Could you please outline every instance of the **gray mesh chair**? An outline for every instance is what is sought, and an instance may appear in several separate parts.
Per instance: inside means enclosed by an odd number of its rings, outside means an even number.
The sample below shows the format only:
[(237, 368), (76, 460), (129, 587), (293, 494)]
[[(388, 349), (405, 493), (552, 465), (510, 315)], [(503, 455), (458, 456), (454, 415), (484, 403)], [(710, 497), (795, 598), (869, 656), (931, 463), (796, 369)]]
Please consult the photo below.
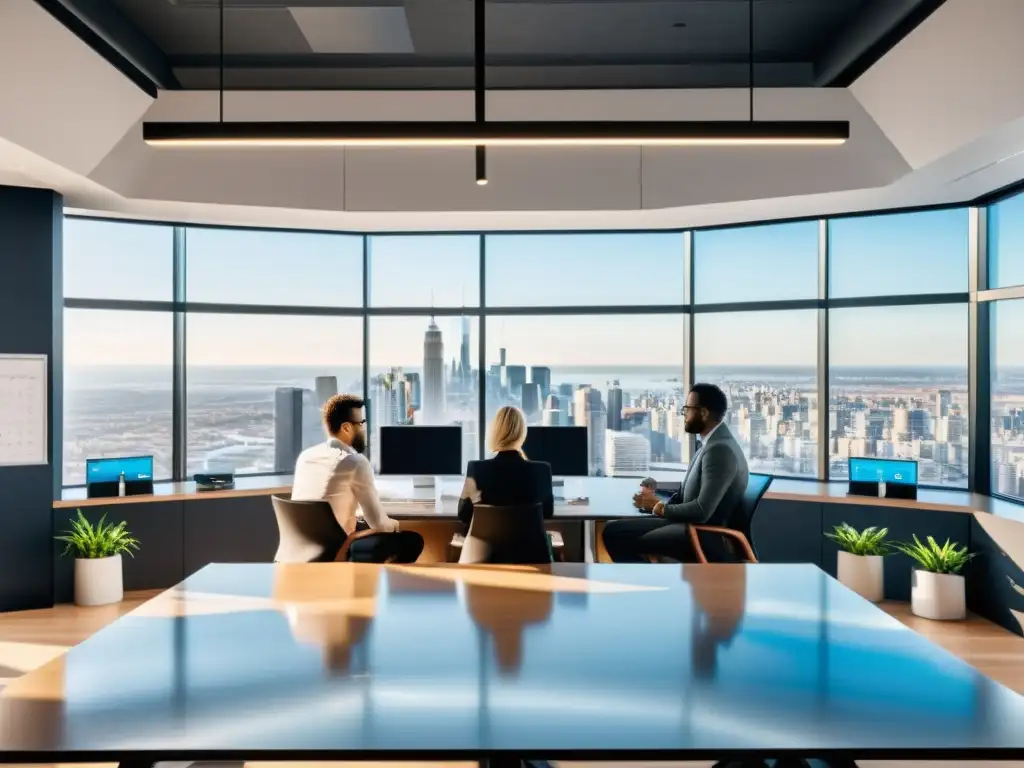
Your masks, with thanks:
[(474, 505), (472, 521), (464, 542), (459, 560), (459, 564), (551, 564), (552, 552), (544, 523), (542, 505), (538, 503), (530, 505), (496, 506), (481, 504)]
[(273, 561), (283, 563), (302, 563), (344, 561), (348, 559), (348, 549), (352, 542), (375, 532), (367, 530), (359, 531), (347, 536), (337, 521), (329, 503), (325, 501), (294, 501), (285, 496), (273, 495), (271, 499), (279, 531), (279, 546)]

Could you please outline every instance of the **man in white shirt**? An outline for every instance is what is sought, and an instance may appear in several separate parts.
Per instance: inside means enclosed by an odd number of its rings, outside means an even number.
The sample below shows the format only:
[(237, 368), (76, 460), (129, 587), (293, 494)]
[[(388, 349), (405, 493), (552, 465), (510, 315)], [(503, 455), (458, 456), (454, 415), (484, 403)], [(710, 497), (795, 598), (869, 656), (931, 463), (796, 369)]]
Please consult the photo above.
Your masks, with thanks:
[[(331, 397), (323, 407), (324, 426), (329, 436), (327, 441), (304, 450), (296, 461), (291, 498), (296, 501), (321, 500), (329, 502), (339, 525), (348, 536), (360, 527), (379, 532), (379, 535), (365, 537), (353, 542), (349, 550), (349, 560), (364, 562), (382, 562), (390, 560), (403, 563), (414, 563), (424, 548), (422, 537), (416, 531), (399, 531), (399, 523), (388, 516), (382, 506), (375, 487), (372, 466), (363, 454), (366, 448), (366, 420), (363, 400), (355, 395), (343, 394)], [(363, 524), (358, 524), (357, 509), (362, 512)]]
[[(736, 528), (735, 515), (740, 511), (749, 476), (747, 462), (741, 447), (723, 422), (728, 406), (726, 395), (715, 385), (697, 383), (690, 389), (684, 409), (684, 430), (700, 437), (700, 443), (692, 459), (680, 492), (665, 502), (650, 494), (637, 496), (635, 504), (652, 513), (653, 517), (612, 521), (604, 528), (603, 539), (608, 555), (616, 562), (644, 562), (644, 555), (666, 555), (685, 562), (694, 562), (696, 558), (690, 540), (688, 524), (707, 524)], [(709, 561), (732, 560), (735, 554), (717, 536), (702, 546)]]

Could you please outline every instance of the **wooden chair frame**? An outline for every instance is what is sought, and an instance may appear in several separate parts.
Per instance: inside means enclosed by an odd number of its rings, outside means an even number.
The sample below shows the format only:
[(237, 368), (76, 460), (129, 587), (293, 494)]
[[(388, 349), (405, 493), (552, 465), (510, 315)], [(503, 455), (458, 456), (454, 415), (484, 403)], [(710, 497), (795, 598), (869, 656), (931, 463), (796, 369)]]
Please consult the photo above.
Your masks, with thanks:
[(758, 561), (748, 540), (742, 532), (730, 528), (719, 526), (689, 524), (688, 531), (692, 546), (699, 563), (707, 564), (708, 561), (699, 541), (699, 533), (704, 532), (724, 536), (731, 539), (738, 544), (747, 562), (756, 564)]

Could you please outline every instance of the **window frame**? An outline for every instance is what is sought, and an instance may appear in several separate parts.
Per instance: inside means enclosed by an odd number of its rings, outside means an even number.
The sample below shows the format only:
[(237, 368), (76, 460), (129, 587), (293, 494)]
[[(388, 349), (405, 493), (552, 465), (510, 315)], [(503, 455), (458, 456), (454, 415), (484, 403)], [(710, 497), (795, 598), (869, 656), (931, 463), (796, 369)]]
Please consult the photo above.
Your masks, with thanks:
[[(817, 381), (820, 412), (827, 415), (829, 368), (829, 310), (841, 308), (935, 304), (966, 304), (969, 308), (968, 395), (970, 402), (968, 490), (989, 494), (991, 483), (989, 420), (991, 360), (988, 302), (1008, 297), (1006, 291), (1024, 296), (1024, 288), (989, 290), (987, 279), (986, 206), (999, 200), (985, 202), (860, 212), (828, 216), (746, 223), (735, 226), (816, 221), (818, 225), (818, 293), (817, 298), (709, 304), (694, 303), (694, 233), (706, 230), (721, 230), (723, 226), (661, 230), (547, 231), (332, 232), (328, 233), (359, 236), (362, 240), (362, 305), (343, 307), (192, 303), (185, 296), (186, 229), (196, 224), (128, 220), (124, 223), (161, 225), (174, 229), (174, 283), (172, 301), (144, 301), (64, 298), (63, 307), (81, 309), (129, 309), (171, 313), (174, 318), (174, 481), (186, 480), (186, 415), (185, 387), (186, 319), (190, 312), (317, 316), (353, 316), (363, 319), (363, 396), (369, 395), (370, 318), (382, 316), (418, 317), (459, 315), (478, 318), (479, 392), (486, 392), (486, 354), (488, 318), (519, 315), (637, 315), (683, 313), (684, 325), (684, 360), (681, 379), (686, 389), (694, 383), (694, 318), (696, 314), (723, 312), (761, 312), (771, 310), (816, 309), (818, 320)], [(679, 233), (683, 239), (683, 301), (679, 304), (642, 306), (576, 305), (554, 306), (488, 306), (486, 291), (487, 242), (489, 235), (570, 234), (643, 234), (648, 232)], [(829, 297), (829, 223), (837, 219), (966, 207), (971, 221), (968, 292), (835, 298)], [(373, 307), (370, 300), (370, 238), (380, 236), (478, 236), (479, 305), (463, 307)], [(785, 478), (793, 481), (828, 482), (828, 418), (819, 418), (817, 477)], [(485, 395), (479, 399), (478, 431), (479, 455), (486, 455)], [(217, 226), (222, 229), (327, 234), (319, 230)], [(68, 219), (116, 219), (67, 214)]]

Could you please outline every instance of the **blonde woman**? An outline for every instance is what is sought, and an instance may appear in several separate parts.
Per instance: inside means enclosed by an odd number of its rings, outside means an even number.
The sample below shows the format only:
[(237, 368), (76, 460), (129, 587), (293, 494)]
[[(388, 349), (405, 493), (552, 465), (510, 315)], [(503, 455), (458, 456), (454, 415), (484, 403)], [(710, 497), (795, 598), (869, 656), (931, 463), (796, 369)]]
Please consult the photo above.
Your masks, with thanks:
[(510, 406), (504, 406), (498, 410), (490, 426), (488, 447), (495, 454), (491, 459), (468, 462), (466, 479), (458, 510), (459, 517), (468, 529), (472, 517), (473, 505), (478, 503), (499, 506), (542, 503), (544, 518), (552, 518), (553, 511), (552, 475), (550, 465), (545, 462), (529, 461), (522, 448), (527, 432), (526, 418), (520, 409)]

